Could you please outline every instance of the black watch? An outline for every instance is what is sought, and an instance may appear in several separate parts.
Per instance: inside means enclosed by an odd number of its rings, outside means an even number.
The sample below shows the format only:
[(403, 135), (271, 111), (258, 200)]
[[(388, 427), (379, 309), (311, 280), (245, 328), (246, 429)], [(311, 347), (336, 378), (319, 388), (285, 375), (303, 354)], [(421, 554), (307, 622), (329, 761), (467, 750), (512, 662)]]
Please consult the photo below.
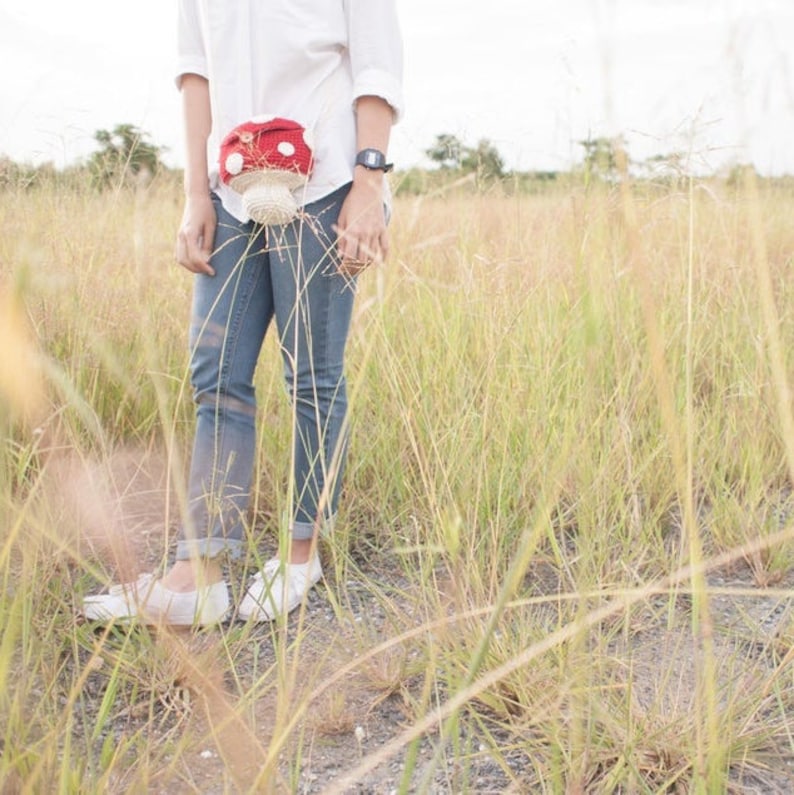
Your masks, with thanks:
[(386, 157), (381, 151), (371, 148), (367, 148), (358, 152), (356, 156), (355, 165), (360, 165), (370, 170), (381, 170), (385, 173), (392, 170), (393, 164), (386, 162)]

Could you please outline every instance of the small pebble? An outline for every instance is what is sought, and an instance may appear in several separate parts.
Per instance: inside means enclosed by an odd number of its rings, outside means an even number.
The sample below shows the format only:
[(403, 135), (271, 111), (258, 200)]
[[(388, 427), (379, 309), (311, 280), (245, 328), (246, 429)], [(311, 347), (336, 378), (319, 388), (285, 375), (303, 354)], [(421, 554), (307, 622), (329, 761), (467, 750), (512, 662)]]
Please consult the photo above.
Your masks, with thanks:
[(214, 754), (211, 750), (203, 750), (200, 754), (201, 758), (206, 759), (208, 759), (213, 758)]

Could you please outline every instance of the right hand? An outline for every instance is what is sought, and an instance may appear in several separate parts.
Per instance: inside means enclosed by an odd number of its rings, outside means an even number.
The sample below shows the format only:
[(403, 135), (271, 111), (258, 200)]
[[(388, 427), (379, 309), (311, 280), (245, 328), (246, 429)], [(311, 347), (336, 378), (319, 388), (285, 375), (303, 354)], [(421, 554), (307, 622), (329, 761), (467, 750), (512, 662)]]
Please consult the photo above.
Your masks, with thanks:
[(209, 263), (212, 250), (217, 220), (215, 211), (210, 194), (192, 194), (187, 196), (176, 243), (176, 259), (179, 265), (194, 273), (214, 276), (215, 272)]

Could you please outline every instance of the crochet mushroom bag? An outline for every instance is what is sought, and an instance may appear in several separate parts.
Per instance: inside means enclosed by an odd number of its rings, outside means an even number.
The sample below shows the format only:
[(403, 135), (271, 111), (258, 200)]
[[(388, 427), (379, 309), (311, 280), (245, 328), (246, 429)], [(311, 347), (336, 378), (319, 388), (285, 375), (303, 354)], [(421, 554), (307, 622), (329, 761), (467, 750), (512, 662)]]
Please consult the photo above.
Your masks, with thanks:
[(311, 173), (313, 162), (312, 148), (308, 132), (296, 121), (275, 117), (257, 116), (233, 129), (222, 141), (220, 152), (220, 180), (242, 195), (243, 207), (251, 219), (264, 225), (282, 225), (292, 220), (298, 212), (298, 203), (291, 192), (304, 185)]

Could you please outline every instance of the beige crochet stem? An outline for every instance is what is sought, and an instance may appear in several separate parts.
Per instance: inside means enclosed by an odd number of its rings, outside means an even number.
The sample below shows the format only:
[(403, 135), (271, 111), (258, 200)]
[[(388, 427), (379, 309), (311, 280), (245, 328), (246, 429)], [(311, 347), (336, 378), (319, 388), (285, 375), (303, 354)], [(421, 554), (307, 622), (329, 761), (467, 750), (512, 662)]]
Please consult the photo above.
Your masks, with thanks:
[(283, 225), (288, 223), (297, 215), (298, 205), (291, 192), (303, 184), (307, 177), (296, 172), (273, 170), (258, 170), (244, 173), (233, 178), (229, 183), (232, 188), (242, 194), (244, 210), (253, 221), (265, 225)]

